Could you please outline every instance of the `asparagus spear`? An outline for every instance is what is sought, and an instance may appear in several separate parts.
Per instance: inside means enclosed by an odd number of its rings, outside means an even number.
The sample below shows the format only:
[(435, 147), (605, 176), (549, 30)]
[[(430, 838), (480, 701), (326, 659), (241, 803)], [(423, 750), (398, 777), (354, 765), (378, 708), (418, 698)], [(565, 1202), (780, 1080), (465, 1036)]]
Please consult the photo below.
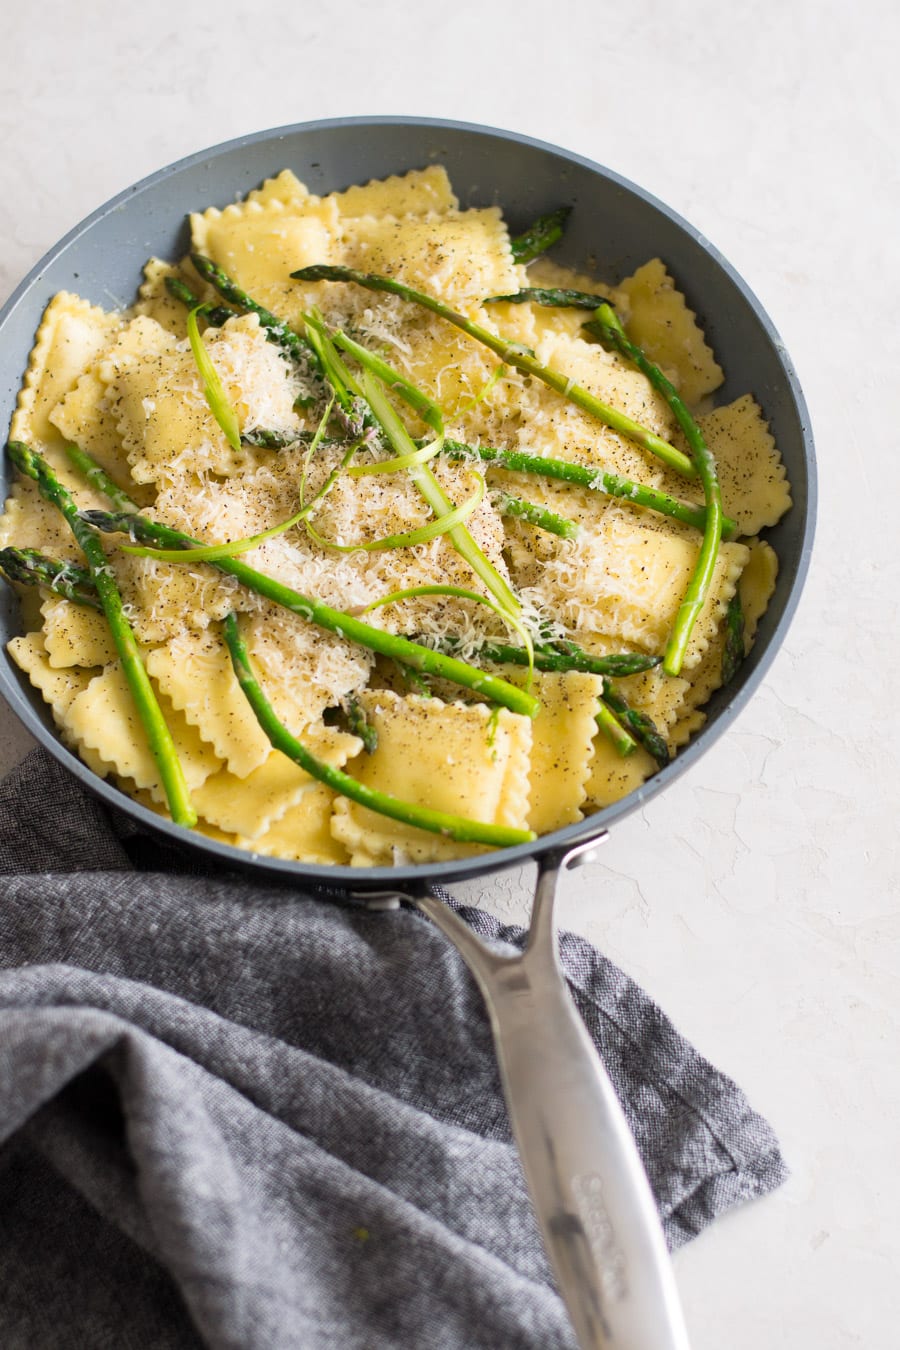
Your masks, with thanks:
[(638, 742), (657, 762), (661, 769), (671, 760), (667, 743), (650, 717), (644, 713), (632, 708), (622, 694), (608, 679), (604, 679), (603, 692), (603, 701), (616, 715)]
[[(394, 663), (403, 678), (408, 689), (424, 698), (433, 697), (430, 685), (426, 677), (401, 663)], [(495, 712), (499, 705), (494, 705)]]
[(522, 264), (528, 263), (548, 249), (561, 238), (572, 207), (564, 205), (537, 218), (527, 230), (510, 240), (510, 244), (512, 255), (515, 262)]
[(611, 708), (601, 699), (598, 704), (598, 709), (595, 715), (595, 720), (601, 731), (605, 733), (620, 756), (625, 757), (637, 750), (637, 741), (621, 723)]
[(284, 321), (256, 301), (234, 281), (212, 260), (199, 253), (191, 253), (191, 260), (198, 273), (230, 304), (234, 305), (239, 311), (253, 313), (258, 316), (261, 326), (267, 330), (267, 336), (296, 361), (307, 362), (311, 354), (309, 344)]
[(680, 672), (693, 627), (708, 597), (717, 560), (722, 530), (723, 510), (715, 460), (699, 428), (671, 383), (659, 368), (647, 358), (643, 351), (629, 340), (616, 314), (608, 304), (602, 303), (596, 311), (595, 318), (583, 326), (606, 346), (610, 346), (635, 364), (667, 401), (690, 447), (703, 488), (706, 505), (704, 532), (696, 567), (678, 611), (663, 662), (665, 672), (677, 676)]
[(286, 432), (263, 428), (258, 428), (241, 434), (241, 441), (243, 445), (248, 447), (280, 450), (307, 442), (311, 437), (312, 433), (294, 431)]
[[(572, 670), (603, 675), (603, 695), (597, 718), (598, 724), (610, 737), (621, 754), (631, 753), (639, 742), (663, 768), (670, 758), (667, 744), (648, 715), (631, 708), (621, 693), (610, 681), (609, 676), (624, 677), (651, 669), (659, 664), (661, 658), (633, 653), (613, 654), (602, 657), (593, 656), (570, 641), (534, 645), (533, 666), (542, 671), (563, 671)], [(479, 648), (478, 657), (493, 662), (528, 665), (528, 653), (522, 648), (496, 643), (486, 643)]]
[(744, 631), (744, 615), (739, 590), (736, 590), (726, 610), (725, 621), (725, 642), (722, 657), (722, 683), (727, 684), (733, 677), (745, 658)]
[(619, 411), (605, 404), (564, 374), (542, 364), (519, 344), (495, 335), (438, 300), (389, 277), (361, 272), (347, 267), (331, 265), (313, 265), (291, 273), (292, 278), (305, 281), (337, 281), (354, 283), (372, 291), (396, 294), (437, 314), (498, 354), (504, 362), (541, 381), (609, 427), (633, 440), (685, 476), (690, 478), (697, 477), (697, 471), (687, 455)]
[[(634, 653), (625, 653), (596, 656), (584, 650), (572, 641), (565, 640), (557, 643), (539, 643), (534, 646), (534, 667), (544, 671), (577, 671), (605, 676), (623, 677), (652, 669), (660, 664), (660, 657)], [(489, 642), (480, 646), (477, 654), (482, 659), (500, 664), (507, 663), (525, 666), (529, 665), (528, 651), (523, 647), (495, 642)], [(444, 639), (443, 644), (452, 648), (456, 644), (454, 639)]]
[(492, 495), (492, 502), (499, 515), (505, 517), (520, 518), (536, 527), (565, 539), (575, 538), (579, 532), (579, 526), (574, 522), (557, 514), (546, 508), (511, 495), (502, 490), (496, 490)]
[(0, 572), (11, 582), (44, 587), (74, 603), (102, 610), (90, 572), (73, 562), (48, 558), (35, 549), (8, 547), (0, 549)]
[(378, 734), (376, 728), (368, 722), (365, 711), (356, 698), (351, 696), (347, 703), (330, 707), (323, 712), (324, 725), (338, 727), (356, 736), (362, 741), (365, 752), (371, 754), (378, 748)]
[(107, 622), (140, 719), (146, 733), (151, 751), (158, 766), (173, 822), (190, 827), (196, 823), (197, 817), (192, 805), (175, 746), (143, 664), (134, 634), (126, 617), (113, 573), (96, 533), (80, 513), (74, 500), (44, 459), (22, 442), (10, 441), (7, 452), (20, 471), (35, 481), (42, 496), (59, 510), (69, 525), (87, 560), (88, 568)]
[(348, 730), (362, 740), (366, 753), (374, 753), (378, 743), (378, 732), (367, 719), (365, 711), (360, 703), (354, 697), (348, 701), (347, 712)]
[(295, 739), (277, 717), (261, 688), (251, 667), (246, 647), (241, 638), (236, 617), (232, 612), (225, 621), (224, 634), (236, 676), (260, 725), (274, 747), (286, 755), (312, 776), (342, 795), (369, 809), (405, 823), (458, 841), (502, 847), (529, 842), (536, 837), (532, 831), (480, 822), (404, 801), (363, 784), (343, 771), (320, 761)]
[(515, 304), (534, 303), (544, 307), (585, 309), (595, 311), (604, 297), (598, 295), (568, 288), (550, 288), (532, 287), (522, 289), (514, 293), (487, 297), (482, 303), (489, 304), (503, 302)]
[[(633, 653), (613, 654), (602, 657), (593, 656), (569, 640), (555, 644), (535, 644), (533, 663), (536, 669), (547, 671), (575, 670), (604, 676), (602, 704), (597, 723), (610, 737), (624, 755), (634, 750), (634, 743), (628, 745), (622, 733), (624, 729), (631, 741), (641, 744), (663, 768), (670, 758), (667, 744), (648, 715), (632, 708), (608, 677), (624, 677), (651, 669), (660, 664), (660, 658)], [(522, 648), (489, 642), (480, 647), (478, 654), (480, 658), (500, 663), (528, 665), (528, 653)]]
[(72, 442), (65, 445), (65, 452), (70, 461), (82, 474), (91, 485), (104, 494), (118, 511), (138, 511), (139, 507), (131, 498), (111, 477), (102, 466), (93, 457)]
[[(530, 717), (536, 716), (539, 705), (534, 697), (500, 679), (447, 655), (371, 626), (316, 599), (306, 597), (265, 574), (251, 568), (236, 558), (220, 558), (209, 564), (234, 577), (249, 589), (324, 629), (387, 656), (395, 658), (415, 669), (448, 679), (512, 710)], [(87, 511), (81, 514), (88, 524), (104, 532), (125, 534), (138, 543), (189, 551), (203, 545), (188, 535), (138, 514)]]
[(209, 325), (215, 327), (220, 327), (229, 319), (235, 317), (239, 311), (222, 306), (217, 306), (210, 304), (204, 305), (185, 282), (179, 278), (168, 274), (165, 278), (165, 285), (171, 296), (185, 305), (192, 310), (196, 309), (201, 313)]
[[(531, 473), (606, 493), (611, 496), (622, 498), (693, 526), (702, 531), (706, 523), (706, 507), (682, 501), (658, 490), (600, 469), (592, 469), (564, 460), (486, 446), (471, 447), (461, 442), (446, 439), (443, 452), (455, 458), (476, 457), (510, 472)], [(722, 538), (732, 538), (738, 529), (737, 522), (722, 515)]]

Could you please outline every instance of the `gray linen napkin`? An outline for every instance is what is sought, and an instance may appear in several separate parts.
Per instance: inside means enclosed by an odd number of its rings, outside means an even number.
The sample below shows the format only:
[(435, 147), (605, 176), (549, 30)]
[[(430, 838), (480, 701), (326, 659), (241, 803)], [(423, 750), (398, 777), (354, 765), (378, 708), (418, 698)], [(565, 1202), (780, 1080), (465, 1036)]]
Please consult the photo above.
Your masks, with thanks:
[[(574, 1345), (563, 1307), (552, 1286), (513, 1149), (481, 999), (457, 954), (428, 922), (409, 910), (375, 915), (231, 872), (214, 873), (92, 798), (44, 751), (36, 751), (0, 787), (0, 1344), (7, 1350), (83, 1350), (207, 1346), (232, 1350), (481, 1350), (546, 1350)], [(685, 1241), (726, 1208), (775, 1188), (787, 1174), (772, 1132), (733, 1083), (700, 1057), (636, 985), (581, 939), (567, 933), (562, 952), (576, 999), (612, 1075), (639, 1141), (672, 1247)], [(461, 910), (474, 929), (499, 943), (521, 944), (523, 934), (474, 909)]]

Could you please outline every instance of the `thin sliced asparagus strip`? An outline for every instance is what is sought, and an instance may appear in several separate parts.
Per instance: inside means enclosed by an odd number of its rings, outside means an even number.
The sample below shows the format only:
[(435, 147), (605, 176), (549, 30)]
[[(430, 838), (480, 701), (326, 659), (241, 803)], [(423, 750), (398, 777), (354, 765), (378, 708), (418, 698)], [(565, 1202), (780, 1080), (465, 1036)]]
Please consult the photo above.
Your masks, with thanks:
[(85, 521), (72, 497), (43, 458), (22, 442), (10, 441), (8, 448), (10, 457), (19, 469), (36, 483), (42, 496), (62, 513), (83, 552), (141, 722), (147, 735), (149, 746), (158, 767), (172, 818), (177, 824), (192, 827), (197, 820), (174, 743), (140, 656), (138, 645), (125, 613), (112, 570), (93, 527)]
[[(632, 653), (611, 654), (606, 656), (595, 656), (567, 640), (557, 643), (534, 644), (534, 667), (544, 671), (577, 671), (605, 676), (622, 677), (647, 671), (659, 665), (661, 657)], [(477, 655), (481, 659), (501, 664), (507, 663), (525, 666), (530, 664), (526, 648), (495, 642), (488, 642), (479, 647)], [(443, 639), (451, 648), (456, 644), (454, 639)]]
[(514, 261), (521, 264), (528, 263), (551, 247), (562, 235), (573, 207), (565, 205), (537, 218), (528, 229), (509, 241)]
[(548, 288), (534, 287), (522, 289), (515, 293), (488, 297), (481, 303), (488, 304), (504, 302), (513, 304), (534, 303), (544, 307), (561, 308), (573, 308), (594, 311), (605, 297), (569, 288)]
[(426, 308), (457, 327), (498, 354), (505, 363), (541, 381), (606, 425), (628, 437), (655, 455), (684, 476), (694, 478), (698, 474), (690, 458), (681, 451), (619, 411), (605, 404), (564, 374), (542, 364), (519, 344), (492, 333), (433, 297), (410, 287), (392, 278), (335, 265), (313, 265), (291, 273), (292, 278), (304, 281), (333, 281), (353, 283), (372, 291), (390, 293)]
[(608, 705), (601, 699), (598, 703), (598, 709), (595, 715), (595, 720), (601, 731), (605, 733), (620, 756), (625, 757), (633, 753), (637, 748), (638, 742), (621, 723)]
[(139, 507), (132, 499), (111, 477), (99, 462), (89, 454), (73, 443), (66, 443), (65, 452), (72, 465), (77, 468), (89, 484), (105, 495), (114, 507), (120, 511), (138, 511)]
[[(325, 382), (327, 376), (318, 347), (299, 334), (286, 322), (255, 300), (212, 260), (199, 253), (191, 253), (191, 261), (202, 278), (241, 313), (252, 313), (256, 315), (269, 340), (280, 347), (284, 355), (298, 364), (315, 380)], [(355, 439), (361, 435), (367, 424), (359, 418), (359, 410), (353, 406), (353, 400), (341, 396), (344, 391), (335, 388), (331, 381), (337, 400), (336, 415), (350, 438)], [(307, 406), (307, 399), (299, 399), (300, 406)]]
[[(447, 530), (447, 536), (456, 551), (481, 581), (505, 622), (518, 633), (528, 651), (531, 647), (531, 636), (522, 623), (520, 602), (508, 583), (486, 556), (464, 523), (459, 522)], [(414, 460), (416, 447), (405, 427), (388, 401), (382, 385), (364, 363), (364, 391), (366, 399), (397, 455), (408, 460)], [(453, 506), (428, 464), (412, 463), (407, 471), (439, 522), (456, 516), (460, 509)], [(440, 409), (434, 404), (436, 430), (439, 440), (443, 441), (444, 430)], [(404, 399), (408, 397), (408, 382), (399, 377), (398, 391)], [(485, 486), (483, 477), (479, 477), (482, 497)]]
[(233, 613), (225, 619), (224, 632), (236, 677), (261, 727), (274, 747), (286, 755), (306, 772), (341, 795), (371, 810), (410, 825), (460, 842), (484, 844), (495, 847), (505, 847), (532, 841), (536, 837), (532, 831), (480, 822), (404, 801), (363, 784), (346, 773), (317, 759), (280, 722), (262, 690), (252, 669), (246, 647), (241, 638), (236, 617)]
[(603, 700), (635, 739), (657, 762), (661, 769), (670, 761), (670, 754), (667, 743), (650, 717), (646, 714), (631, 707), (621, 693), (608, 679), (604, 679), (603, 692)]
[(48, 558), (37, 550), (8, 546), (0, 550), (0, 572), (8, 581), (26, 585), (40, 586), (74, 603), (103, 611), (94, 586), (90, 571), (72, 562)]
[(734, 676), (745, 658), (745, 623), (740, 593), (737, 589), (727, 607), (724, 624), (725, 634), (721, 672), (723, 685), (728, 683)]
[[(445, 441), (444, 452), (454, 458), (476, 457), (506, 471), (538, 475), (597, 491), (620, 498), (695, 527), (702, 532), (706, 523), (706, 507), (684, 502), (666, 493), (600, 469), (592, 469), (568, 461), (486, 446), (472, 447), (449, 438)], [(738, 531), (737, 522), (723, 515), (722, 520), (723, 538), (732, 538)]]
[(204, 307), (198, 306), (187, 313), (187, 333), (191, 350), (201, 381), (205, 399), (213, 416), (233, 449), (240, 450), (241, 444), (239, 423), (236, 412), (229, 400), (218, 372), (199, 330), (198, 315)]
[(492, 504), (501, 516), (522, 519), (534, 526), (564, 539), (576, 538), (580, 529), (578, 524), (542, 506), (511, 495), (499, 489), (491, 493)]
[[(193, 253), (190, 258), (196, 270), (221, 296), (236, 307), (235, 311), (209, 310), (216, 314), (223, 313), (230, 318), (235, 312), (256, 314), (269, 341), (280, 347), (283, 353), (320, 381), (330, 383), (338, 403), (336, 413), (350, 438), (355, 439), (361, 435), (366, 425), (360, 417), (360, 409), (347, 391), (339, 387), (339, 382), (333, 379), (328, 382), (328, 371), (324, 368), (321, 351), (286, 322), (255, 300), (212, 260), (199, 253)], [(265, 448), (280, 448), (287, 443), (279, 433), (263, 432), (243, 436), (242, 441), (248, 445), (261, 445)], [(187, 297), (193, 295), (188, 288), (181, 283), (170, 287), (171, 292), (187, 304)]]
[(629, 340), (616, 314), (608, 304), (600, 304), (594, 319), (583, 327), (634, 364), (666, 399), (690, 447), (703, 488), (706, 505), (704, 533), (696, 566), (675, 620), (664, 658), (663, 667), (667, 674), (676, 675), (680, 673), (693, 627), (708, 598), (717, 561), (722, 531), (723, 510), (715, 460), (698, 426), (669, 380), (641, 349)]
[[(350, 615), (334, 609), (318, 600), (307, 597), (236, 559), (221, 558), (210, 564), (255, 592), (322, 628), (359, 645), (396, 659), (418, 670), (445, 678), (515, 712), (534, 718), (539, 710), (538, 700), (507, 682), (445, 654), (373, 627)], [(190, 550), (203, 544), (181, 532), (137, 514), (86, 511), (82, 517), (93, 527), (107, 533), (125, 533), (136, 543), (146, 543), (166, 548)]]

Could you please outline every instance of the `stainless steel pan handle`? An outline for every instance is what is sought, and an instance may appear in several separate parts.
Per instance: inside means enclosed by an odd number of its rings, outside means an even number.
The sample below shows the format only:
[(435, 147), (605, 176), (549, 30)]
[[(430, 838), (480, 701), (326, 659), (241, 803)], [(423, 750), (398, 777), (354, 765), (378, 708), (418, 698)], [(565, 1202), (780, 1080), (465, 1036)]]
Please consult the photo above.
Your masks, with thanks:
[(689, 1350), (673, 1274), (649, 1184), (619, 1101), (568, 990), (558, 961), (553, 902), (561, 870), (580, 861), (596, 847), (596, 838), (572, 849), (551, 851), (542, 856), (534, 913), (525, 953), (509, 958), (489, 950), (448, 906), (434, 895), (408, 896), (455, 944), (477, 979), (489, 1009), (510, 1118), (551, 1266), (583, 1350)]

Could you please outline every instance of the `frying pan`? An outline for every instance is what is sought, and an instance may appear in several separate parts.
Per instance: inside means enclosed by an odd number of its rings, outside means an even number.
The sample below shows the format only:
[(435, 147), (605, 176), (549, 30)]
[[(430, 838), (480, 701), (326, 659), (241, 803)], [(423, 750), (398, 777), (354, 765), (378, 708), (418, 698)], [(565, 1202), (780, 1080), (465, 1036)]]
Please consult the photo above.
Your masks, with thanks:
[[(676, 1350), (688, 1344), (650, 1190), (619, 1105), (565, 986), (558, 963), (553, 916), (555, 885), (566, 868), (590, 858), (612, 823), (662, 791), (723, 733), (760, 683), (787, 630), (805, 577), (813, 534), (815, 495), (814, 447), (805, 405), (791, 362), (769, 319), (743, 281), (702, 235), (652, 196), (589, 160), (515, 133), (431, 119), (372, 117), (322, 121), (256, 133), (195, 154), (139, 182), (95, 212), (52, 249), (15, 291), (0, 315), (0, 425), (8, 426), (34, 334), (46, 303), (57, 290), (69, 289), (106, 308), (133, 301), (147, 257), (178, 258), (188, 250), (187, 211), (225, 205), (287, 166), (319, 194), (436, 162), (444, 164), (463, 206), (499, 204), (514, 232), (563, 202), (575, 207), (555, 258), (614, 282), (654, 256), (662, 257), (697, 316), (728, 378), (717, 396), (724, 402), (751, 391), (763, 407), (787, 467), (795, 505), (768, 536), (781, 562), (777, 587), (748, 657), (735, 679), (711, 699), (705, 729), (667, 767), (626, 798), (581, 822), (524, 845), (447, 863), (363, 869), (299, 864), (244, 853), (197, 835), (190, 842), (211, 861), (355, 899), (373, 908), (407, 901), (425, 912), (451, 938), (472, 970), (488, 1002), (510, 1116), (551, 1263), (581, 1346), (627, 1350)], [(506, 958), (484, 947), (441, 898), (443, 886), (529, 861), (538, 861), (539, 878), (531, 931), (523, 956)], [(17, 601), (6, 587), (0, 595), (0, 692), (33, 736), (102, 799), (183, 844), (186, 834), (93, 775), (60, 741), (46, 706), (6, 654), (6, 641), (21, 630)]]

